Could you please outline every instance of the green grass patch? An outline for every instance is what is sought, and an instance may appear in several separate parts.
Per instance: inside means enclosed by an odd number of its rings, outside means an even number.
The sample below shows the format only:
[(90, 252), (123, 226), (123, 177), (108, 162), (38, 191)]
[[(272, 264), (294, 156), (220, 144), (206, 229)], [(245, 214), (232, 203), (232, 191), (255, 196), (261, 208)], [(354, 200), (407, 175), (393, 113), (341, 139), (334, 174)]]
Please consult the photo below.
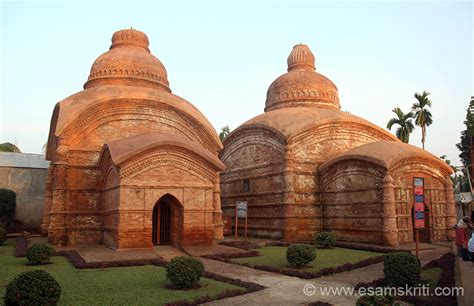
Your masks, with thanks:
[(18, 274), (25, 271), (40, 269), (49, 272), (61, 285), (62, 291), (60, 305), (159, 305), (178, 300), (188, 300), (207, 295), (214, 297), (227, 290), (241, 289), (244, 293), (243, 288), (205, 278), (201, 278), (199, 282), (200, 288), (189, 290), (175, 290), (167, 289), (169, 283), (166, 277), (166, 272), (164, 268), (152, 265), (146, 266), (97, 269), (76, 269), (65, 257), (57, 256), (51, 259), (52, 264), (39, 266), (26, 266), (27, 258), (17, 258), (13, 257), (14, 247), (14, 240), (8, 240), (6, 245), (0, 246), (0, 297), (3, 298), (5, 294), (5, 286)]
[[(354, 263), (373, 257), (383, 255), (380, 253), (350, 249), (335, 247), (337, 248), (323, 249), (316, 249), (316, 259), (304, 267), (299, 269), (316, 272), (324, 268), (336, 267), (347, 263)], [(252, 265), (266, 265), (281, 268), (292, 268), (288, 263), (286, 259), (286, 253), (287, 247), (273, 246), (267, 246), (258, 250), (261, 254), (261, 256), (253, 257), (249, 257), (234, 259), (231, 261), (238, 263), (246, 263)]]
[(420, 277), (422, 282), (428, 284), (430, 288), (434, 288), (437, 287), (442, 271), (442, 269), (440, 268), (433, 268), (425, 270), (424, 270), (420, 273)]

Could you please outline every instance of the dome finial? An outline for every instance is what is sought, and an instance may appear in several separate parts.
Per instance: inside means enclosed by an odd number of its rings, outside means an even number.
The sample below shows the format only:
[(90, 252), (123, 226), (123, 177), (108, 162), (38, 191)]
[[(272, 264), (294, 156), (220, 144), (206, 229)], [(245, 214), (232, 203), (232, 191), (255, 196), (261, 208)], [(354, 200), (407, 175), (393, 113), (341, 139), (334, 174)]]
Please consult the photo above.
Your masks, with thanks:
[(116, 85), (146, 87), (164, 90), (171, 93), (165, 67), (155, 56), (151, 54), (148, 48), (149, 42), (148, 38), (145, 33), (134, 29), (124, 29), (114, 33), (112, 37), (112, 45), (109, 50), (97, 58), (91, 68), (89, 76), (87, 81), (84, 85), (84, 89), (105, 85)]
[(130, 29), (126, 29), (115, 32), (112, 37), (112, 44), (110, 48), (111, 49), (118, 47), (131, 46), (140, 47), (146, 49), (149, 53), (149, 42), (148, 38), (146, 34), (140, 31), (133, 29), (131, 26)]
[(315, 70), (315, 58), (308, 46), (300, 43), (294, 46), (292, 51), (288, 57), (287, 61), (288, 65), (288, 71), (295, 70), (293, 69)]
[(295, 107), (314, 107), (340, 110), (340, 106), (337, 88), (333, 82), (323, 75), (315, 71), (315, 58), (307, 45), (299, 44), (294, 46), (287, 60), (288, 66), (288, 72), (277, 78), (268, 88), (265, 106), (265, 112), (284, 108)]

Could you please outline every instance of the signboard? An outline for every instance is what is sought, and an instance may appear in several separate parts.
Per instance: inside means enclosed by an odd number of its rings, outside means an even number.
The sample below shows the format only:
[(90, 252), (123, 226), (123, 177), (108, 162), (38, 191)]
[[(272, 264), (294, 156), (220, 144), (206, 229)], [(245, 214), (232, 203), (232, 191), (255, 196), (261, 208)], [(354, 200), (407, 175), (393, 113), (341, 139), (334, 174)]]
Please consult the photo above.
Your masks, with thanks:
[(415, 228), (425, 228), (424, 203), (415, 203), (415, 212), (414, 210), (415, 218)]
[(415, 184), (414, 189), (415, 196), (416, 195), (423, 195), (423, 186), (416, 186)]
[[(421, 187), (419, 186), (423, 187), (424, 185), (424, 179), (422, 178), (414, 178), (414, 186), (417, 187)], [(420, 190), (423, 192), (423, 189)]]
[(248, 220), (247, 211), (248, 205), (247, 201), (236, 201), (236, 205), (235, 210), (236, 208), (235, 215), (235, 241), (237, 241), (238, 233), (238, 219), (241, 218), (245, 218), (245, 222), (244, 233), (245, 240), (247, 240), (247, 234)]
[(238, 218), (246, 218), (247, 216), (247, 201), (238, 201), (236, 202), (237, 208), (237, 214)]
[(421, 193), (421, 195), (419, 194), (415, 194), (415, 203), (424, 203), (424, 197)]
[(425, 219), (424, 194), (424, 179), (422, 178), (414, 178), (414, 226), (416, 229), (425, 227)]
[(461, 203), (466, 204), (464, 203), (469, 203), (473, 200), (472, 197), (472, 193), (468, 192), (463, 192), (465, 193), (460, 193), (459, 195), (459, 199)]

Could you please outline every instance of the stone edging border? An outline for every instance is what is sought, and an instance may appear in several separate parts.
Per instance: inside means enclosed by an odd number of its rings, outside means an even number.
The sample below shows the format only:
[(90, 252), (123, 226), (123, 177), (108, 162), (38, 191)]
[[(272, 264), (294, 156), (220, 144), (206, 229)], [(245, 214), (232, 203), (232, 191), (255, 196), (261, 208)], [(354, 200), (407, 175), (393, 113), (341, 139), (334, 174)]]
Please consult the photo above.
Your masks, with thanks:
[(324, 268), (318, 271), (319, 272), (304, 271), (291, 268), (280, 268), (272, 266), (266, 265), (252, 265), (250, 264), (233, 262), (231, 259), (235, 258), (250, 257), (254, 257), (259, 255), (251, 256), (245, 256), (231, 257), (231, 255), (227, 255), (226, 257), (220, 257), (217, 255), (212, 255), (210, 256), (202, 256), (205, 258), (221, 261), (227, 263), (243, 266), (259, 270), (287, 275), (301, 278), (306, 279), (312, 279), (334, 274), (353, 270), (367, 266), (382, 262), (383, 260), (383, 256), (379, 256), (373, 257), (354, 263), (348, 263), (338, 266), (330, 268)]
[[(382, 253), (399, 252), (411, 252), (408, 250), (403, 250), (390, 247), (377, 245), (373, 245), (362, 243), (341, 241), (337, 241), (335, 245), (336, 247), (340, 247), (359, 250), (369, 251)], [(260, 248), (258, 244), (250, 242), (239, 241), (237, 242), (229, 241), (219, 242), (219, 244), (245, 250), (252, 250)], [(275, 240), (275, 241), (264, 242), (264, 246), (280, 246), (285, 247), (294, 243), (290, 242), (279, 241)], [(308, 244), (314, 245), (314, 242), (300, 242)]]
[[(455, 256), (451, 253), (446, 253), (439, 258), (427, 263), (422, 269), (424, 270), (437, 267), (442, 269), (437, 286), (443, 288), (453, 288), (456, 286), (455, 281), (454, 264), (455, 266)], [(436, 296), (428, 297), (406, 296), (399, 299), (410, 304), (421, 305), (456, 305), (456, 296)], [(369, 288), (382, 287), (387, 285), (387, 282), (385, 278), (380, 278), (368, 283), (359, 283), (353, 288), (356, 290), (360, 288)]]
[[(289, 268), (279, 268), (267, 265), (254, 265), (243, 263), (237, 263), (232, 261), (231, 259), (238, 258), (260, 256), (259, 252), (255, 250), (251, 252), (232, 254), (216, 254), (202, 257), (232, 264), (240, 265), (260, 270), (292, 276), (307, 279), (317, 278), (338, 273), (350, 271), (371, 265), (383, 262), (383, 256), (376, 256), (354, 263), (348, 263), (338, 266), (330, 268), (323, 268), (317, 272), (305, 271)], [(383, 253), (400, 252), (409, 252), (409, 251), (380, 246), (345, 242), (339, 242), (335, 244), (338, 247)], [(265, 246), (288, 246), (292, 243), (280, 241), (265, 242)], [(237, 244), (231, 242), (223, 244), (225, 245), (248, 250), (247, 246), (243, 243)]]

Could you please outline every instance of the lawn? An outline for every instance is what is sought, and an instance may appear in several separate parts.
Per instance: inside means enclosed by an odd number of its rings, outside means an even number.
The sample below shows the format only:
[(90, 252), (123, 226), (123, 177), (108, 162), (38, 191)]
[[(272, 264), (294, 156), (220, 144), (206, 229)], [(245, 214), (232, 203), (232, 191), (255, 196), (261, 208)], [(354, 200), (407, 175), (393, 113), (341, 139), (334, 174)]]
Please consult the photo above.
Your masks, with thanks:
[(441, 276), (442, 270), (441, 268), (432, 268), (430, 269), (422, 270), (420, 277), (423, 282), (428, 284), (430, 288), (435, 288), (438, 284), (440, 276)]
[[(335, 267), (347, 263), (354, 263), (368, 258), (383, 255), (380, 253), (335, 247), (330, 249), (316, 249), (316, 259), (301, 269), (309, 271), (316, 272), (324, 268)], [(286, 253), (287, 247), (273, 246), (268, 246), (258, 249), (261, 255), (262, 256), (240, 258), (231, 260), (237, 263), (246, 263), (252, 265), (266, 265), (281, 268), (291, 268), (286, 259)]]
[(0, 246), (0, 297), (4, 297), (6, 284), (21, 272), (37, 269), (41, 269), (47, 271), (60, 283), (62, 290), (60, 305), (158, 305), (177, 300), (191, 300), (197, 297), (208, 295), (213, 297), (227, 290), (244, 289), (236, 286), (204, 278), (199, 281), (201, 288), (189, 290), (173, 290), (165, 288), (169, 283), (166, 279), (166, 273), (164, 268), (150, 265), (146, 266), (97, 269), (75, 269), (66, 258), (60, 256), (51, 258), (52, 264), (34, 267), (25, 265), (27, 262), (26, 258), (17, 258), (13, 257), (14, 247), (14, 241), (8, 240), (6, 245)]

